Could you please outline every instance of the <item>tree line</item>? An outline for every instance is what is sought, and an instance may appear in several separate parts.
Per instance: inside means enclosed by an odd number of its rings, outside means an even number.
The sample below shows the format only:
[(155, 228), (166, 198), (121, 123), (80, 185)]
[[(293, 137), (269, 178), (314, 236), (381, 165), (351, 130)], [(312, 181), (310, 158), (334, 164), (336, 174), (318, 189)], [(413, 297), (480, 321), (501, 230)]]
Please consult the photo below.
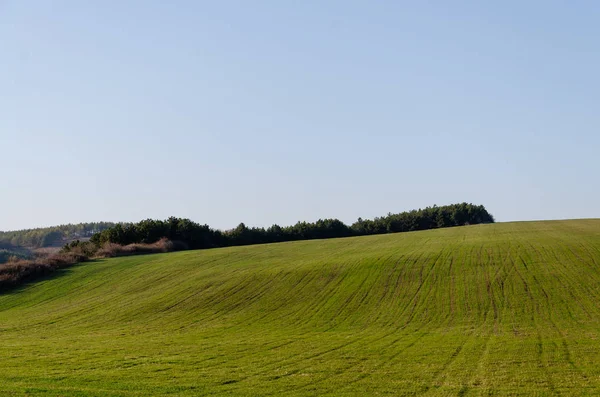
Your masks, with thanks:
[(188, 219), (172, 217), (165, 220), (148, 219), (135, 223), (119, 223), (91, 236), (90, 243), (98, 247), (111, 243), (122, 245), (137, 244), (152, 244), (163, 238), (182, 243), (190, 249), (198, 249), (315, 239), (321, 239), (413, 231), (473, 224), (494, 223), (494, 218), (483, 206), (466, 203), (461, 203), (443, 206), (436, 206), (388, 215), (370, 220), (359, 219), (349, 226), (337, 219), (321, 219), (315, 222), (299, 222), (294, 225), (284, 227), (274, 225), (267, 228), (249, 227), (242, 223), (232, 230), (222, 231), (199, 224)]

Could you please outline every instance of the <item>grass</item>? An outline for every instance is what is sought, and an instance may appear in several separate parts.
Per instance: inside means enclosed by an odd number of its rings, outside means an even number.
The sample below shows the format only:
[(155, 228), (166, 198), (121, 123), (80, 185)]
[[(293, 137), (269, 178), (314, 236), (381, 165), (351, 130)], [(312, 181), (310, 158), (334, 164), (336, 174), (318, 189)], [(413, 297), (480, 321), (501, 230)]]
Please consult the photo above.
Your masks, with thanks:
[(338, 395), (419, 395), (444, 396), (509, 395), (563, 396), (600, 394), (600, 219), (483, 225), (409, 233), (228, 248), (101, 260), (61, 270), (59, 275), (0, 294), (0, 396), (55, 396)]

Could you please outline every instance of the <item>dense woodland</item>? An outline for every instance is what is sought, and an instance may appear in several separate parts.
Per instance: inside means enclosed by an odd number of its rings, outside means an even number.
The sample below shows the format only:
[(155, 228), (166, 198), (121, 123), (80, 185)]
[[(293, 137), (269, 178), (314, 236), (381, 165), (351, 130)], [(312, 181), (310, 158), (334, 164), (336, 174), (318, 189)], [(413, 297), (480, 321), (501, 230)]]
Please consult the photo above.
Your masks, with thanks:
[(0, 232), (0, 264), (7, 262), (10, 258), (19, 259), (33, 258), (37, 249), (53, 246), (58, 247), (63, 245), (65, 241), (74, 240), (84, 240), (88, 239), (93, 235), (117, 224), (110, 222), (92, 222), (90, 223), (69, 224), (43, 228), (28, 229), (15, 231)]
[(109, 222), (93, 222), (89, 223), (84, 223), (63, 225), (44, 228), (29, 229), (16, 231), (0, 232), (0, 249), (10, 250), (16, 247), (25, 247), (33, 249), (51, 246), (57, 242), (66, 239), (72, 239), (90, 237), (94, 234), (102, 231), (115, 225), (115, 223)]
[(228, 231), (215, 230), (206, 225), (202, 225), (186, 219), (172, 217), (164, 221), (148, 219), (137, 223), (118, 224), (92, 236), (91, 243), (99, 247), (107, 243), (123, 245), (140, 243), (151, 244), (163, 238), (183, 243), (190, 249), (196, 249), (291, 241), (368, 235), (411, 231), (494, 222), (493, 216), (487, 212), (484, 206), (464, 203), (444, 206), (435, 206), (376, 218), (372, 220), (359, 219), (350, 226), (337, 219), (321, 219), (315, 222), (299, 222), (292, 226), (282, 227), (276, 224), (268, 228), (247, 227), (244, 223), (240, 223), (236, 228)]

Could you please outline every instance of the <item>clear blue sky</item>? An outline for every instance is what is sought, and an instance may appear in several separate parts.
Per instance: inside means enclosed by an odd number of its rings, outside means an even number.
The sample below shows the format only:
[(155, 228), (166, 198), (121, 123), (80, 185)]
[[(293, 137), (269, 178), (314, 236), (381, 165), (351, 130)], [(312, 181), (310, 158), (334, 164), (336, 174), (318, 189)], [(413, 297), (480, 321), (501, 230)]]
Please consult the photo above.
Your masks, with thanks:
[(258, 227), (334, 216), (346, 222), (431, 205), (467, 201), (485, 205), (499, 221), (600, 216), (600, 1), (409, 2), (393, 1), (45, 1), (0, 0), (0, 230), (95, 220), (134, 221), (146, 218), (186, 217), (219, 228), (231, 228), (241, 221)]

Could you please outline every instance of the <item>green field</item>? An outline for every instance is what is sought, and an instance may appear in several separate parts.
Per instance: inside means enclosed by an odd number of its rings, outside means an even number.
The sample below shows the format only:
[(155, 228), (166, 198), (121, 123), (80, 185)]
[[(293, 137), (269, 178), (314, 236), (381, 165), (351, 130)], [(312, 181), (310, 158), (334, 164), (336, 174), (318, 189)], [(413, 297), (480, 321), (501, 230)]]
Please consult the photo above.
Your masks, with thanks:
[(70, 268), (51, 278), (0, 295), (0, 395), (104, 396), (191, 395), (415, 395), (448, 396), (495, 395), (600, 395), (600, 220), (582, 220), (493, 224), (386, 235), (229, 248), (102, 260)]

